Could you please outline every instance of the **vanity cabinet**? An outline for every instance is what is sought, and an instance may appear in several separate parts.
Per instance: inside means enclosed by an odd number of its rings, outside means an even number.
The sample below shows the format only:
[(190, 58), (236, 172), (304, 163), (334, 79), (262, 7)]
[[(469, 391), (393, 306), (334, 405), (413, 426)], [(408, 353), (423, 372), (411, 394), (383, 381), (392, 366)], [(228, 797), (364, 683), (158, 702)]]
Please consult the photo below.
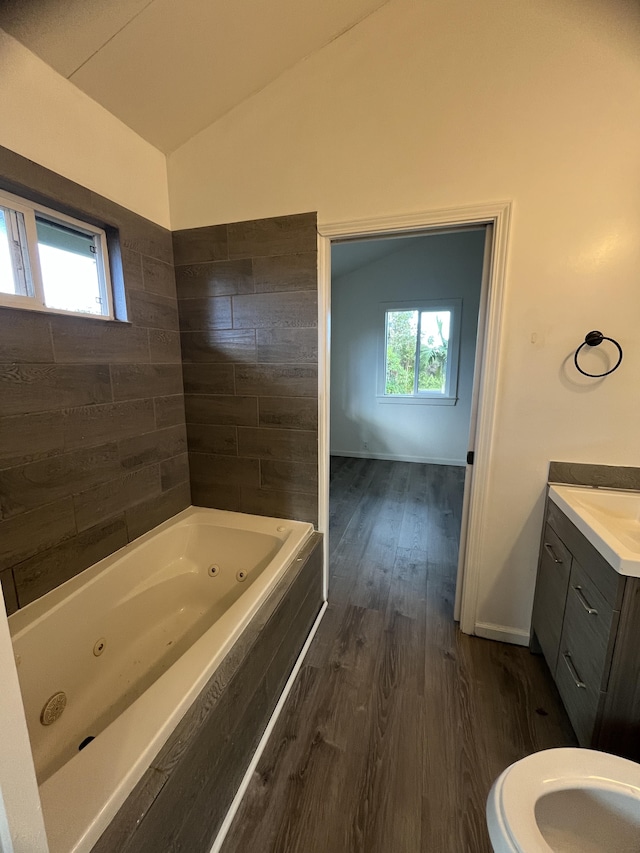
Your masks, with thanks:
[(581, 746), (600, 749), (640, 761), (640, 579), (618, 574), (556, 505), (548, 498), (540, 552), (532, 624), (532, 650), (542, 650)]

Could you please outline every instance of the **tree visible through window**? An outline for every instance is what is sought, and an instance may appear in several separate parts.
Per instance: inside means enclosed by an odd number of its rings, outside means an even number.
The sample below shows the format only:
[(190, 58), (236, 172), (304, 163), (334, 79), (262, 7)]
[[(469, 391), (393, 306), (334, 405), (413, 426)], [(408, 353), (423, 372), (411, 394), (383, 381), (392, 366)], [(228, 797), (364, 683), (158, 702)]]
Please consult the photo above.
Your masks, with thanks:
[(452, 333), (455, 320), (453, 306), (432, 307), (400, 308), (385, 311), (384, 396), (415, 397), (454, 396), (456, 391), (452, 387), (452, 354), (457, 361), (457, 352), (451, 352)]

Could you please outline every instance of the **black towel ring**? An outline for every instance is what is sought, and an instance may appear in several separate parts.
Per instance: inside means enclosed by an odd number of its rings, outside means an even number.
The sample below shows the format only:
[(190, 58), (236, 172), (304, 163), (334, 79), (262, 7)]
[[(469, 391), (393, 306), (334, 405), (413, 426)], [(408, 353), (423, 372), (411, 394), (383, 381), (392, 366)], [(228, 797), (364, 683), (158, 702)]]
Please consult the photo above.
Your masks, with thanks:
[[(588, 377), (597, 378), (603, 377), (612, 373), (620, 366), (623, 356), (623, 352), (619, 343), (611, 337), (604, 336), (602, 332), (593, 330), (589, 332), (585, 337), (584, 342), (577, 348), (574, 358), (574, 362), (577, 369), (580, 373)], [(599, 374), (588, 373), (581, 368), (578, 363), (578, 356), (581, 350), (586, 346), (593, 347), (598, 346), (605, 340), (611, 342), (617, 348), (619, 355), (616, 364), (609, 370), (603, 373)]]

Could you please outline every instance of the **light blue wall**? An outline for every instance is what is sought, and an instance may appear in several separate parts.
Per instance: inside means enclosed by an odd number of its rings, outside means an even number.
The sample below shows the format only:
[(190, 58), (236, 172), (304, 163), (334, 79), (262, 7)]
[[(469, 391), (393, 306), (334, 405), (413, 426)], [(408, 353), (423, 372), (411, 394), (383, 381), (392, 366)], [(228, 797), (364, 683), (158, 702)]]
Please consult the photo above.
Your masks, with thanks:
[[(331, 407), (331, 453), (336, 454), (448, 464), (464, 464), (467, 451), (474, 363), (484, 246), (484, 229), (472, 231), (424, 236), (418, 239), (394, 240), (392, 253), (336, 277), (332, 282)], [(441, 298), (458, 298), (462, 300), (462, 320), (458, 391), (459, 400), (455, 406), (382, 403), (375, 398), (383, 311), (380, 303), (407, 300), (436, 300)], [(336, 266), (349, 265), (349, 250), (360, 257), (363, 244), (343, 244), (333, 248)]]

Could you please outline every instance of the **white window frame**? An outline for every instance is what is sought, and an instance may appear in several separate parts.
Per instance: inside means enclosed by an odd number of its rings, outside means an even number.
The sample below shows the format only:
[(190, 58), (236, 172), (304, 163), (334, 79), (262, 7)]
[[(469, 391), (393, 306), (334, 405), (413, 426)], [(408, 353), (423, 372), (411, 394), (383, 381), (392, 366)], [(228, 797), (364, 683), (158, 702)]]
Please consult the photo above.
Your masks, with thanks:
[[(385, 404), (436, 405), (453, 405), (457, 404), (458, 371), (460, 348), (460, 337), (462, 317), (462, 300), (457, 298), (437, 300), (416, 300), (381, 303), (380, 310), (377, 382), (377, 402)], [(447, 351), (447, 368), (444, 394), (434, 391), (420, 391), (408, 395), (386, 394), (386, 384), (387, 313), (392, 311), (426, 311), (430, 312), (447, 311), (451, 312), (451, 318)], [(417, 353), (419, 350), (419, 341), (417, 341)]]
[[(29, 267), (27, 273), (33, 286), (33, 295), (27, 295), (0, 293), (0, 306), (25, 309), (57, 314), (76, 316), (92, 319), (109, 321), (115, 319), (113, 293), (109, 264), (106, 233), (102, 229), (39, 204), (0, 190), (0, 206), (4, 206), (23, 214), (24, 218), (27, 246), (21, 246), (23, 258), (27, 260)], [(77, 231), (91, 236), (96, 250), (96, 257), (100, 294), (107, 312), (99, 314), (72, 311), (46, 306), (39, 257), (36, 224), (36, 214), (55, 223), (72, 226)]]

